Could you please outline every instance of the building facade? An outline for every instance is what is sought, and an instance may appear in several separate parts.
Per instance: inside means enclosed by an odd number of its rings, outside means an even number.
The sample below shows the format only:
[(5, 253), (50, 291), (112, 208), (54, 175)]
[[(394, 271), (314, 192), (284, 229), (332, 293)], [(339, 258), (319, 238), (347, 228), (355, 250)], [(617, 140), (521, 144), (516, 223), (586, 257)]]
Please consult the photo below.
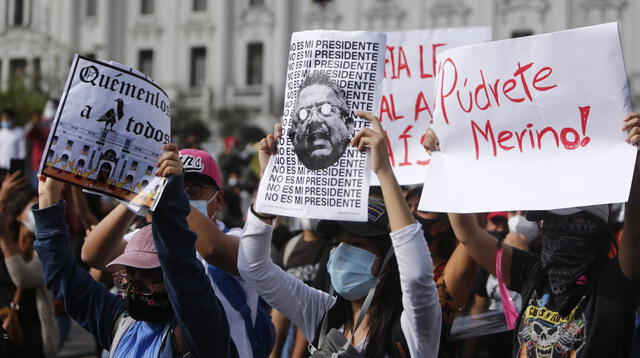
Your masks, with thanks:
[(151, 77), (168, 93), (175, 105), (210, 123), (215, 136), (219, 121), (215, 114), (221, 109), (244, 108), (249, 111), (248, 121), (267, 130), (282, 111), (288, 50), (292, 32), (308, 29), (326, 29), (388, 31), (441, 27), (492, 26), (494, 40), (556, 31), (619, 20), (628, 76), (635, 108), (640, 107), (640, 42), (634, 40), (634, 34), (640, 33), (640, 22), (632, 21), (640, 16), (640, 1), (622, 0), (179, 0), (3, 0), (0, 5), (0, 85), (4, 88), (15, 79), (24, 76), (52, 95), (59, 95), (74, 53), (112, 60), (137, 68)]

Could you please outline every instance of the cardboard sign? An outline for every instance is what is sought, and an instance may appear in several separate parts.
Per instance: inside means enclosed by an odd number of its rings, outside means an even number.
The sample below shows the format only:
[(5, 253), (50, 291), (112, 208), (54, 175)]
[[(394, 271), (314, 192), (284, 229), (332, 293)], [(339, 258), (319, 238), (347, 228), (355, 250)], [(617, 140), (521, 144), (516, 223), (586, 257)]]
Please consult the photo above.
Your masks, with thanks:
[(106, 63), (76, 55), (73, 62), (54, 120), (40, 168), (41, 174), (82, 187), (88, 190), (114, 197), (138, 207), (153, 209), (164, 187), (165, 179), (155, 176), (156, 164), (162, 153), (162, 146), (171, 141), (170, 124), (171, 107), (169, 99), (164, 91), (142, 74), (118, 64)]
[[(385, 67), (380, 108), (377, 114), (387, 135), (390, 160), (395, 175), (400, 185), (412, 185), (424, 183), (429, 157), (421, 145), (424, 134), (431, 124), (435, 105), (434, 91), (436, 68), (436, 55), (444, 50), (460, 46), (491, 41), (491, 27), (471, 27), (469, 28), (449, 28), (388, 32), (387, 39)], [(377, 178), (374, 174), (371, 178), (371, 185), (379, 185)]]
[(355, 117), (354, 112), (358, 110), (376, 113), (380, 92), (384, 61), (386, 35), (382, 33), (314, 30), (292, 34), (288, 65), (283, 122), (283, 135), (278, 144), (278, 153), (272, 157), (261, 181), (256, 200), (256, 210), (267, 213), (298, 217), (360, 221), (367, 221), (367, 210), (370, 170), (367, 151), (359, 152), (350, 145), (350, 141), (357, 131), (368, 125), (368, 121)]
[(456, 48), (439, 54), (433, 129), (439, 137), (442, 152), (435, 152), (428, 170), (419, 210), (443, 212), (482, 212), (502, 210), (541, 210), (620, 202), (628, 200), (636, 149), (624, 141), (626, 134), (621, 130), (625, 113), (630, 111), (629, 95), (617, 23), (600, 25), (553, 33)]

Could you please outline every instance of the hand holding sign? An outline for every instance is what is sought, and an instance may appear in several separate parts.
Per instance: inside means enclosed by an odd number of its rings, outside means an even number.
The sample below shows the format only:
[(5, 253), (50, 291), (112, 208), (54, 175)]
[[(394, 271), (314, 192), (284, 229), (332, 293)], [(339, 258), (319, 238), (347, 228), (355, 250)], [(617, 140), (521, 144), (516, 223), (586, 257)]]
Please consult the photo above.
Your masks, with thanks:
[(260, 170), (260, 177), (262, 177), (272, 155), (277, 154), (277, 142), (282, 135), (282, 126), (279, 122), (274, 125), (274, 133), (270, 133), (264, 138), (263, 138), (259, 144), (259, 150), (258, 150)]
[(165, 177), (182, 175), (183, 171), (183, 165), (178, 155), (178, 146), (174, 143), (164, 144), (163, 148), (164, 152), (158, 161), (157, 165), (159, 169), (157, 170), (156, 175), (157, 176)]
[(628, 135), (626, 139), (626, 142), (636, 146), (640, 146), (640, 113), (630, 113), (625, 116), (624, 121), (623, 130), (627, 131)]
[(356, 147), (358, 151), (362, 151), (365, 147), (369, 148), (371, 152), (370, 161), (371, 168), (374, 173), (378, 174), (384, 171), (391, 171), (385, 133), (377, 117), (369, 112), (359, 111), (355, 112), (356, 116), (367, 119), (371, 122), (371, 127), (361, 129), (354, 137), (351, 142), (352, 145)]

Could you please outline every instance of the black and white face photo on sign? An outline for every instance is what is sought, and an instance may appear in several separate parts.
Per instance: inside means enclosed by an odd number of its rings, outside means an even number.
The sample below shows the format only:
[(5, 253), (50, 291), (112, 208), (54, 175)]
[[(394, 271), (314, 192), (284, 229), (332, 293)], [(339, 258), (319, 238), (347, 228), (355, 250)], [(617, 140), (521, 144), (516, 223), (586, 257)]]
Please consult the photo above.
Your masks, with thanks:
[(313, 170), (323, 169), (335, 164), (343, 154), (349, 144), (354, 123), (353, 118), (349, 117), (349, 108), (343, 92), (327, 75), (322, 72), (316, 71), (306, 79), (299, 89), (297, 101), (292, 116), (288, 135), (292, 142), (294, 152), (306, 168)]

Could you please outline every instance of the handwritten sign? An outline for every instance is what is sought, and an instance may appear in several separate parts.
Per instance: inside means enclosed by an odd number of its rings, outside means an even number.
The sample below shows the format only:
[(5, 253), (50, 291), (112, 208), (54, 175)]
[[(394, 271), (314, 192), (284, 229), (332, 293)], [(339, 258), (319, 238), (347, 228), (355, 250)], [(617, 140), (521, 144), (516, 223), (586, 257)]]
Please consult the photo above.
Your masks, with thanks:
[(439, 137), (442, 151), (434, 154), (428, 170), (420, 206), (420, 210), (446, 212), (481, 212), (503, 210), (541, 210), (627, 201), (629, 193), (636, 149), (625, 142), (625, 133), (621, 131), (623, 117), (630, 109), (628, 89), (617, 23), (600, 25), (553, 33), (456, 48), (439, 54), (433, 129)]
[[(377, 114), (387, 134), (390, 161), (397, 179), (401, 185), (423, 184), (429, 159), (428, 155), (421, 146), (424, 134), (431, 124), (435, 105), (434, 92), (437, 54), (447, 49), (491, 40), (491, 27), (473, 27), (469, 28), (449, 28), (387, 32), (387, 40), (385, 66), (380, 108)], [(371, 185), (379, 185), (374, 174), (371, 178)]]
[(278, 144), (278, 153), (272, 157), (259, 186), (255, 209), (267, 213), (307, 218), (367, 221), (367, 204), (370, 170), (367, 152), (359, 152), (349, 143), (357, 131), (369, 124), (366, 120), (355, 117), (355, 110), (375, 112), (380, 93), (384, 61), (385, 33), (328, 31), (318, 30), (294, 33), (291, 40), (287, 76), (283, 122), (283, 135)]
[(40, 171), (44, 175), (122, 200), (136, 207), (153, 209), (164, 187), (165, 179), (155, 176), (156, 164), (162, 152), (163, 145), (170, 142), (170, 100), (162, 89), (139, 72), (115, 63), (106, 63), (76, 55), (73, 62), (55, 117), (41, 164)]

